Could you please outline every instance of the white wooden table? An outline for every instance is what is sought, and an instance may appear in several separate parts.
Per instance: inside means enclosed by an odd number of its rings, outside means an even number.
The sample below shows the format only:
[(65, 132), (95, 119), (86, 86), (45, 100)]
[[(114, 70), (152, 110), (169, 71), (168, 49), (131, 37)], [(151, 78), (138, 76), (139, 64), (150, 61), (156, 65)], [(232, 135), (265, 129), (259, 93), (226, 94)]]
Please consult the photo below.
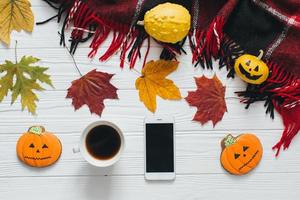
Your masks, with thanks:
[[(184, 101), (165, 101), (159, 98), (156, 115), (165, 114), (174, 116), (176, 123), (176, 130), (177, 176), (175, 182), (148, 182), (144, 181), (143, 120), (145, 116), (152, 115), (139, 100), (134, 83), (139, 74), (126, 68), (122, 70), (119, 67), (119, 57), (115, 56), (105, 63), (99, 63), (97, 57), (93, 60), (87, 59), (88, 44), (84, 44), (79, 47), (75, 56), (78, 65), (83, 74), (95, 68), (102, 71), (116, 74), (111, 82), (118, 87), (119, 100), (105, 100), (106, 107), (101, 118), (95, 115), (91, 115), (86, 107), (74, 112), (70, 99), (65, 99), (66, 91), (72, 80), (77, 79), (79, 76), (66, 49), (59, 46), (59, 37), (57, 33), (60, 29), (59, 25), (54, 21), (42, 26), (36, 26), (32, 35), (23, 32), (12, 34), (12, 43), (11, 48), (0, 45), (0, 64), (6, 59), (14, 60), (14, 40), (18, 40), (18, 55), (32, 55), (42, 59), (40, 65), (49, 67), (55, 87), (39, 94), (40, 98), (38, 105), (37, 116), (32, 116), (25, 112), (21, 112), (19, 102), (10, 107), (10, 98), (6, 98), (0, 105), (0, 200), (7, 200), (51, 200), (142, 200), (231, 199), (290, 199), (299, 199), (300, 193), (300, 136), (296, 137), (287, 151), (282, 151), (278, 159), (274, 158), (274, 153), (271, 148), (280, 138), (283, 126), (280, 118), (277, 114), (274, 121), (265, 115), (262, 103), (255, 104), (250, 110), (245, 110), (233, 91), (241, 90), (246, 86), (237, 78), (233, 80), (226, 80), (226, 70), (219, 70), (215, 67), (215, 72), (226, 86), (226, 99), (228, 110), (222, 121), (213, 128), (211, 122), (203, 126), (191, 120), (196, 110)], [(122, 158), (113, 168), (105, 170), (99, 169), (88, 165), (79, 154), (73, 154), (72, 148), (77, 145), (82, 130), (90, 123), (100, 119), (112, 121), (118, 125), (125, 132), (126, 148)], [(62, 142), (63, 146), (63, 152), (59, 161), (51, 167), (40, 169), (28, 167), (19, 162), (16, 155), (15, 148), (16, 142), (21, 133), (34, 124), (42, 124), (50, 131), (55, 132)], [(259, 166), (251, 173), (242, 177), (231, 176), (223, 170), (219, 162), (220, 150), (220, 141), (227, 133), (238, 134), (246, 132), (255, 133), (260, 138), (264, 148), (263, 158)], [(183, 96), (187, 95), (187, 90), (195, 90), (194, 77), (203, 75), (212, 76), (214, 72), (210, 71), (204, 71), (200, 68), (195, 69), (191, 63), (190, 55), (179, 57), (181, 63), (179, 69), (169, 76), (180, 88)], [(36, 21), (41, 21), (55, 14), (55, 11), (40, 0), (31, 0)], [(152, 43), (152, 48), (149, 59), (157, 59), (159, 54), (159, 47)], [(104, 48), (99, 50), (99, 55), (104, 52)], [(140, 65), (135, 69), (140, 70)], [(108, 43), (102, 46), (107, 47)]]

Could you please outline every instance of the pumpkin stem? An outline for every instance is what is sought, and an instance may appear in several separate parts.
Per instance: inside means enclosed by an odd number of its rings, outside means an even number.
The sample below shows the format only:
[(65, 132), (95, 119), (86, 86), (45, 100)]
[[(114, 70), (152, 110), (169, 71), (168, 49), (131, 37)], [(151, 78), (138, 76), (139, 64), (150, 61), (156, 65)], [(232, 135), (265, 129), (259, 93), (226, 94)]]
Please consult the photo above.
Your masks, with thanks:
[(137, 21), (137, 25), (144, 26), (144, 21)]
[(33, 126), (29, 128), (28, 131), (28, 132), (33, 134), (40, 135), (44, 132), (45, 132), (45, 128), (42, 126)]
[(224, 139), (224, 143), (225, 147), (228, 147), (234, 144), (236, 140), (235, 139), (231, 134), (228, 134)]
[(257, 58), (260, 60), (262, 59), (264, 52), (263, 50), (259, 50), (259, 54)]

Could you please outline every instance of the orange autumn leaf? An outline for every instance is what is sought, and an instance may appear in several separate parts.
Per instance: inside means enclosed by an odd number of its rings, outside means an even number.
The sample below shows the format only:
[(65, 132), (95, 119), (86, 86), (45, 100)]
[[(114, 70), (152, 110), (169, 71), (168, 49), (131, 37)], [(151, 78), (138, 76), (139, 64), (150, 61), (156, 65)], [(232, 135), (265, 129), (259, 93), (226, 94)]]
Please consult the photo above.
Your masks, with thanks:
[(146, 64), (142, 71), (142, 75), (137, 79), (135, 84), (138, 91), (139, 89), (139, 95), (140, 99), (144, 104), (151, 112), (155, 112), (156, 108), (156, 96), (159, 96), (164, 99), (173, 100), (178, 100), (182, 99), (181, 94), (177, 86), (173, 82), (172, 80), (166, 79), (168, 75), (177, 69), (179, 62), (175, 61), (157, 60), (159, 61), (151, 61)]
[(199, 121), (202, 125), (211, 120), (214, 126), (223, 118), (224, 113), (227, 109), (225, 99), (225, 86), (223, 86), (220, 80), (219, 80), (216, 75), (211, 79), (207, 78), (203, 76), (199, 78), (194, 78), (197, 86), (197, 91), (188, 92), (188, 96), (184, 99), (190, 104), (188, 105), (197, 107), (197, 111), (193, 119), (195, 121)]

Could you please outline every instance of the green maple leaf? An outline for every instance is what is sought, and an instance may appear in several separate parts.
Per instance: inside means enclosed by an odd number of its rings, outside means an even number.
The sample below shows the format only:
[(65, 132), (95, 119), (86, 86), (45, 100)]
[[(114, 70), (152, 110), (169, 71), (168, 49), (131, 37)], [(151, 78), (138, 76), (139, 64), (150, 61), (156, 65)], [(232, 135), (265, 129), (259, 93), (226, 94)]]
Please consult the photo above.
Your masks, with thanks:
[(6, 60), (4, 64), (0, 64), (0, 76), (2, 76), (0, 79), (0, 102), (7, 96), (9, 91), (13, 92), (12, 93), (12, 98), (11, 102), (12, 104), (16, 101), (19, 96), (21, 97), (21, 101), (22, 109), (23, 110), (27, 107), (28, 111), (34, 115), (36, 111), (36, 101), (38, 101), (38, 98), (34, 91), (42, 91), (46, 89), (42, 88), (38, 82), (47, 84), (53, 87), (52, 82), (49, 75), (45, 74), (45, 72), (48, 68), (37, 66), (30, 66), (39, 61), (39, 59), (31, 56), (23, 56), (20, 62), (13, 63), (13, 62)]

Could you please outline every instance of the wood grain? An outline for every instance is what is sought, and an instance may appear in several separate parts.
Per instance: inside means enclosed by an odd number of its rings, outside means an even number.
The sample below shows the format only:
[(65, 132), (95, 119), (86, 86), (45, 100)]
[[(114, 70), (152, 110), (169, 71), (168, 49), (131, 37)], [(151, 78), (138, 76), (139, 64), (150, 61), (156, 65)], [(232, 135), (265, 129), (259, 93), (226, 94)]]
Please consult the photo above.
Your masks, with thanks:
[[(56, 133), (61, 140), (63, 145), (63, 153), (60, 159), (56, 165), (42, 169), (37, 169), (25, 166), (16, 159), (15, 144), (20, 134), (0, 134), (0, 141), (5, 141), (0, 143), (0, 150), (6, 152), (5, 155), (0, 155), (0, 160), (2, 160), (0, 167), (0, 177), (12, 177), (25, 176), (30, 177), (45, 176), (45, 177), (58, 175), (63, 176), (74, 176), (79, 175), (83, 176), (104, 175), (108, 175), (112, 176), (119, 175), (143, 175), (144, 169), (143, 135), (138, 133), (134, 134), (125, 134), (126, 146), (124, 154), (121, 159), (114, 167), (103, 170), (90, 166), (83, 159), (80, 154), (74, 154), (71, 149), (77, 146), (79, 139), (79, 133), (69, 134), (71, 133)], [(222, 168), (219, 162), (219, 157), (221, 152), (220, 143), (221, 139), (229, 132), (219, 131), (196, 131), (182, 132), (178, 131), (176, 134), (176, 152), (177, 174), (185, 175), (188, 174), (227, 174)], [(285, 163), (289, 163), (288, 173), (299, 173), (299, 161), (293, 158), (300, 156), (299, 148), (293, 145), (288, 155), (284, 152), (278, 160), (274, 158), (274, 153), (271, 149), (272, 145), (269, 141), (275, 142), (274, 138), (280, 134), (280, 131), (253, 130), (260, 138), (264, 148), (264, 153), (262, 163), (251, 173), (254, 177), (256, 174), (281, 173), (287, 172)]]
[(94, 176), (81, 176), (63, 177), (59, 176), (30, 178), (26, 177), (10, 178), (1, 178), (1, 182), (6, 184), (0, 188), (0, 199), (19, 199), (21, 194), (25, 199), (39, 199), (72, 200), (76, 199), (93, 200), (106, 199), (113, 200), (134, 199), (155, 200), (159, 199), (170, 200), (218, 199), (243, 199), (247, 200), (256, 199), (270, 199), (274, 200), (287, 199), (299, 199), (299, 193), (294, 189), (300, 187), (300, 180), (293, 177), (298, 174), (290, 173), (277, 173), (273, 174), (259, 174), (240, 177), (234, 177), (227, 174), (180, 175), (178, 175), (176, 181), (172, 182), (146, 182), (142, 176), (116, 176), (112, 177)]
[[(119, 100), (105, 100), (105, 109), (101, 117), (91, 114), (86, 106), (75, 112), (69, 99), (65, 99), (67, 89), (70, 85), (72, 80), (79, 78), (72, 59), (64, 47), (59, 46), (59, 37), (60, 25), (54, 20), (42, 26), (35, 26), (34, 32), (30, 34), (23, 32), (12, 34), (12, 40), (18, 40), (18, 57), (25, 55), (32, 55), (42, 59), (39, 65), (49, 67), (55, 88), (48, 88), (45, 92), (39, 93), (37, 116), (33, 116), (26, 112), (20, 112), (21, 106), (18, 102), (11, 106), (10, 98), (5, 98), (0, 105), (0, 159), (0, 200), (17, 200), (21, 199), (42, 200), (132, 200), (136, 199), (153, 200), (161, 199), (166, 200), (213, 199), (233, 200), (237, 199), (278, 200), (284, 199), (293, 200), (299, 199), (300, 175), (300, 139), (297, 135), (288, 150), (281, 152), (279, 158), (275, 158), (271, 148), (280, 138), (283, 127), (280, 117), (276, 114), (275, 120), (271, 120), (264, 112), (263, 102), (252, 105), (251, 110), (245, 110), (234, 92), (244, 89), (246, 85), (239, 79), (226, 79), (226, 69), (218, 69), (217, 60), (214, 64), (214, 71), (208, 71), (192, 65), (188, 44), (184, 45), (188, 53), (179, 57), (180, 63), (178, 70), (169, 76), (181, 90), (182, 96), (186, 96), (188, 91), (196, 89), (193, 78), (204, 75), (211, 77), (216, 73), (226, 87), (226, 100), (228, 111), (221, 122), (214, 128), (210, 122), (202, 126), (198, 123), (191, 121), (196, 111), (195, 107), (189, 107), (185, 101), (167, 101), (157, 98), (157, 115), (168, 115), (174, 117), (176, 130), (176, 160), (177, 176), (175, 182), (148, 182), (144, 180), (143, 121), (146, 116), (153, 116), (139, 100), (134, 84), (142, 65), (142, 59), (138, 63), (135, 70), (129, 70), (127, 65), (123, 70), (119, 68), (119, 55), (113, 55), (108, 62), (101, 63), (97, 60), (109, 44), (109, 40), (102, 45), (94, 59), (86, 58), (90, 50), (88, 43), (80, 45), (75, 55), (75, 59), (82, 73), (86, 73), (95, 68), (102, 71), (115, 74), (111, 82), (118, 87)], [(88, 165), (79, 154), (74, 154), (71, 149), (77, 146), (81, 132), (90, 123), (97, 120), (108, 120), (117, 124), (125, 134), (126, 146), (125, 151), (120, 161), (111, 168), (99, 169)], [(42, 124), (50, 131), (54, 132), (61, 139), (63, 146), (63, 152), (59, 161), (49, 168), (37, 169), (25, 166), (16, 157), (15, 147), (18, 137), (33, 124)], [(219, 162), (220, 150), (220, 141), (226, 134), (231, 133), (235, 135), (248, 132), (254, 133), (261, 139), (264, 149), (263, 158), (259, 166), (251, 173), (242, 177), (233, 176), (224, 171)], [(31, 0), (36, 21), (42, 21), (56, 14), (56, 11), (40, 0)], [(6, 59), (14, 60), (14, 41), (9, 48), (0, 44), (0, 64)], [(158, 59), (161, 48), (153, 42), (148, 60)], [(145, 54), (145, 46), (140, 53)]]

